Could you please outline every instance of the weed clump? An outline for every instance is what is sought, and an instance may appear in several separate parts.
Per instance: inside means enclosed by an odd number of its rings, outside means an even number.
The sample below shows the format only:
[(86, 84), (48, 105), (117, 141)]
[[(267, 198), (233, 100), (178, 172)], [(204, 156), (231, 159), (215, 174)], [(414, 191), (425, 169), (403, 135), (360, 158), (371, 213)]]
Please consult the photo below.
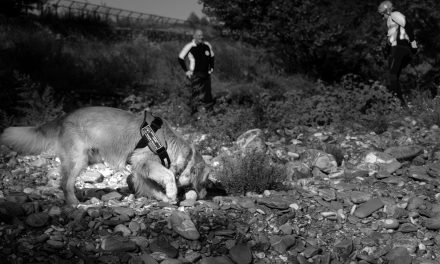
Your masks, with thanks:
[(230, 195), (244, 195), (248, 192), (261, 193), (265, 190), (279, 190), (285, 187), (281, 184), (286, 178), (286, 172), (284, 166), (276, 164), (271, 162), (270, 157), (263, 153), (254, 151), (244, 155), (240, 154), (236, 154), (222, 158), (221, 166), (215, 171), (216, 178), (219, 180), (226, 191)]

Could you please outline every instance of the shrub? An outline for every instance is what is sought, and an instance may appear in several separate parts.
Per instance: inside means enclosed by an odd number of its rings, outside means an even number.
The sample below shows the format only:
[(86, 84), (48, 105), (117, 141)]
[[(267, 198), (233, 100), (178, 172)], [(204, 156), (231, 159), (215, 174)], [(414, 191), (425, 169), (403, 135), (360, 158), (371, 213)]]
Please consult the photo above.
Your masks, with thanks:
[[(268, 96), (260, 96), (258, 104), (266, 107), (262, 117), (266, 126), (275, 129), (287, 128), (291, 129), (299, 125), (310, 126), (315, 127), (336, 124), (344, 124), (348, 125), (359, 124), (365, 125), (370, 124), (378, 118), (389, 114), (398, 111), (399, 107), (395, 98), (387, 91), (385, 87), (374, 81), (365, 83), (358, 80), (352, 75), (347, 75), (339, 84), (329, 85), (319, 82), (307, 89), (296, 88), (288, 90), (281, 96), (268, 93)], [(378, 122), (382, 126), (384, 122)]]
[(0, 110), (0, 131), (4, 131), (2, 130), (4, 129), (12, 125), (13, 125), (14, 121), (14, 117), (10, 115), (5, 111), (1, 109)]
[(430, 99), (429, 96), (421, 94), (421, 95), (416, 95), (412, 102), (413, 106), (411, 110), (413, 115), (419, 117), (419, 118), (425, 126), (430, 127), (434, 125), (440, 126), (440, 96), (436, 96), (434, 99)]
[(63, 113), (62, 108), (62, 102), (57, 101), (54, 96), (53, 90), (50, 86), (42, 87), (40, 84), (32, 82), (29, 76), (17, 73), (15, 73), (15, 77), (20, 85), (20, 86), (16, 88), (18, 91), (19, 100), (17, 103), (16, 110), (20, 112), (22, 117), (19, 123), (25, 125), (38, 125), (56, 118), (58, 116)]
[(381, 112), (373, 112), (373, 113), (366, 115), (364, 115), (360, 123), (369, 131), (373, 131), (377, 134), (381, 134), (388, 130), (389, 125), (390, 127), (390, 122), (394, 120), (393, 116), (384, 116), (386, 115), (379, 113)]
[(224, 157), (222, 161), (222, 166), (215, 171), (216, 178), (220, 181), (228, 194), (235, 195), (243, 195), (249, 192), (261, 193), (265, 190), (282, 189), (282, 183), (286, 178), (286, 173), (284, 167), (273, 164), (266, 154), (259, 152), (253, 152), (245, 155), (237, 154), (230, 156)]
[(238, 42), (234, 44), (221, 41), (220, 42), (212, 43), (216, 59), (214, 74), (220, 79), (225, 81), (248, 82), (253, 80), (258, 74), (256, 65), (261, 65), (264, 67), (268, 64), (258, 58), (262, 55), (261, 51)]
[(218, 111), (224, 110), (223, 113), (219, 113), (215, 115), (212, 115), (208, 113), (200, 115), (200, 119), (198, 121), (195, 125), (200, 131), (207, 132), (212, 134), (221, 141), (234, 141), (240, 135), (248, 130), (252, 129), (256, 127), (256, 116), (252, 113), (252, 109), (248, 107), (241, 108), (236, 106), (220, 106)]

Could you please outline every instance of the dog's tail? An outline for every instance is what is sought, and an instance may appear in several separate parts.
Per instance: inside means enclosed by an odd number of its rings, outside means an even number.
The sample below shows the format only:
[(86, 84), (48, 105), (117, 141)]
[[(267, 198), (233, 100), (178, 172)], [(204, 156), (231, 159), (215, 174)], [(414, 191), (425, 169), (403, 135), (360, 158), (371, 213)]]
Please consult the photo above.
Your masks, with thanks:
[(37, 127), (9, 127), (4, 130), (0, 137), (1, 144), (5, 145), (11, 148), (16, 151), (27, 154), (38, 154), (43, 152), (54, 153), (56, 146), (60, 128), (57, 124), (56, 120)]

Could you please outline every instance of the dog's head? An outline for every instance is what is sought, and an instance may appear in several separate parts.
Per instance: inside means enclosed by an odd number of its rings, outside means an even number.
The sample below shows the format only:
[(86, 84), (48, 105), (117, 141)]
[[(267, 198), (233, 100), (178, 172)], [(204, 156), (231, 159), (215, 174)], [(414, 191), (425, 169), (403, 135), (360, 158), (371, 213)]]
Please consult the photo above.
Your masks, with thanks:
[(179, 177), (179, 185), (182, 186), (192, 185), (198, 194), (199, 198), (203, 198), (206, 194), (206, 189), (205, 191), (206, 184), (210, 174), (211, 170), (210, 166), (206, 163), (201, 154), (195, 149), (194, 145), (191, 145), (191, 150), (192, 154), (190, 160), (187, 165), (185, 169)]

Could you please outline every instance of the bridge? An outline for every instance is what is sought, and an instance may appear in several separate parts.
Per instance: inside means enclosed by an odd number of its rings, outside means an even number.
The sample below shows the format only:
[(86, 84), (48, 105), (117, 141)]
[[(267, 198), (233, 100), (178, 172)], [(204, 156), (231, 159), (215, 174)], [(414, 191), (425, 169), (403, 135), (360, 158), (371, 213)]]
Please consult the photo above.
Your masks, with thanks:
[(48, 0), (38, 8), (40, 14), (51, 14), (59, 17), (64, 16), (93, 17), (114, 23), (116, 30), (125, 31), (133, 30), (140, 31), (152, 31), (150, 30), (177, 33), (187, 35), (191, 35), (192, 27), (189, 22), (185, 20), (161, 16), (111, 7), (103, 5), (99, 5), (75, 0)]

